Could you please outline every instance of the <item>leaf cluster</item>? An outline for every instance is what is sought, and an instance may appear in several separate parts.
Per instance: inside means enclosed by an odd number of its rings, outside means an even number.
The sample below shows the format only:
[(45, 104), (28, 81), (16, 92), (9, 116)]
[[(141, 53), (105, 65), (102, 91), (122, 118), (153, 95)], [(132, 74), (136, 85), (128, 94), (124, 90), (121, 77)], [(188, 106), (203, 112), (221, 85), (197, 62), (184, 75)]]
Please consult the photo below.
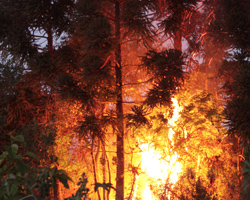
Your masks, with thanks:
[[(35, 182), (35, 174), (27, 164), (25, 164), (24, 159), (26, 156), (30, 156), (33, 158), (37, 159), (37, 156), (30, 152), (26, 152), (26, 154), (22, 155), (18, 153), (20, 148), (25, 145), (23, 136), (21, 135), (12, 136), (12, 133), (10, 133), (11, 139), (11, 145), (4, 146), (5, 151), (1, 154), (0, 159), (0, 177), (1, 181), (0, 190), (0, 198), (4, 200), (13, 199), (19, 199), (27, 195), (33, 196), (33, 192), (32, 189), (35, 185), (29, 185)], [(20, 147), (17, 143), (21, 143)]]
[(141, 126), (145, 126), (145, 125), (149, 126), (149, 120), (145, 116), (149, 114), (146, 108), (142, 106), (133, 106), (131, 109), (133, 113), (127, 115), (127, 117), (126, 117), (128, 121), (126, 125), (127, 127), (134, 126), (135, 128), (139, 128)]
[(145, 101), (146, 104), (152, 107), (156, 106), (157, 104), (161, 105), (165, 105), (167, 106), (171, 104), (171, 98), (176, 91), (181, 85), (181, 81), (184, 77), (182, 69), (182, 65), (184, 65), (183, 56), (181, 52), (177, 50), (171, 49), (160, 52), (157, 52), (152, 50), (147, 53), (145, 57), (142, 58), (142, 65), (146, 67), (148, 73), (152, 74), (153, 88), (148, 91), (147, 97)]
[(114, 127), (116, 126), (116, 122), (113, 116), (109, 116), (101, 117), (101, 118), (94, 114), (90, 114), (85, 116), (83, 121), (79, 121), (79, 125), (77, 129), (77, 130), (79, 133), (79, 137), (82, 138), (89, 137), (89, 135), (92, 139), (93, 140), (98, 139), (102, 141), (103, 141), (105, 135), (105, 131), (109, 125), (112, 125)]
[(122, 22), (126, 29), (126, 34), (125, 32), (124, 37), (127, 35), (138, 37), (138, 35), (142, 37), (143, 38), (149, 38), (151, 39), (155, 34), (154, 30), (154, 26), (152, 24), (151, 20), (153, 20), (148, 17), (148, 8), (152, 6), (150, 1), (130, 0), (129, 0), (124, 3), (122, 10), (121, 17)]
[(33, 153), (28, 150), (25, 154), (21, 150), (26, 144), (23, 135), (19, 135), (13, 136), (12, 133), (9, 133), (11, 140), (11, 144), (4, 146), (5, 151), (0, 156), (0, 177), (1, 181), (0, 188), (0, 198), (4, 200), (24, 199), (29, 198), (37, 199), (36, 192), (38, 187), (38, 193), (40, 197), (44, 198), (50, 196), (50, 188), (56, 188), (57, 181), (59, 181), (65, 186), (63, 187), (69, 188), (68, 181), (72, 181), (64, 170), (59, 170), (55, 167), (51, 169), (52, 168), (44, 168), (38, 175), (37, 170), (32, 168), (29, 164), (26, 164), (28, 158), (39, 160), (41, 159)]

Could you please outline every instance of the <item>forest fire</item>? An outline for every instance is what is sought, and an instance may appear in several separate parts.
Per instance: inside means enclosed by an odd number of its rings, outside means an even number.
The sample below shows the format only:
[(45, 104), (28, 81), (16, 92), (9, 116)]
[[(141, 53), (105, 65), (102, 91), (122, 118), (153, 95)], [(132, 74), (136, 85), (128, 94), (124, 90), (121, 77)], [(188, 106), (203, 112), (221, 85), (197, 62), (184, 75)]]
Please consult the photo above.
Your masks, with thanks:
[(250, 146), (249, 142), (250, 106), (250, 33), (249, 0), (242, 1), (210, 0), (157, 1), (127, 0), (69, 0), (65, 1), (47, 0), (9, 0), (0, 2), (0, 144), (0, 200), (18, 199), (97, 200), (175, 200), (183, 199), (248, 200), (250, 195)]
[[(139, 181), (146, 183), (142, 187), (140, 192), (141, 194), (141, 198), (145, 200), (154, 200), (158, 199), (151, 190), (150, 182), (154, 182), (157, 185), (164, 185), (167, 179), (170, 184), (175, 184), (178, 179), (178, 175), (181, 171), (181, 165), (178, 161), (178, 155), (175, 153), (164, 158), (160, 151), (156, 149), (149, 144), (141, 144), (140, 147), (142, 151), (141, 154), (141, 169), (146, 174), (140, 175), (143, 177), (138, 177), (138, 179), (143, 179)], [(176, 120), (179, 118), (179, 112), (181, 111), (181, 107), (179, 107), (177, 99), (172, 99), (173, 104), (174, 108), (172, 117), (169, 121), (169, 126), (174, 128)], [(174, 132), (171, 127), (168, 134), (169, 141), (173, 141), (172, 140)], [(171, 148), (165, 151), (171, 151)], [(135, 191), (136, 194), (140, 191)], [(171, 194), (168, 194), (169, 199)], [(138, 186), (136, 189), (138, 190)], [(168, 193), (168, 191), (165, 192)]]

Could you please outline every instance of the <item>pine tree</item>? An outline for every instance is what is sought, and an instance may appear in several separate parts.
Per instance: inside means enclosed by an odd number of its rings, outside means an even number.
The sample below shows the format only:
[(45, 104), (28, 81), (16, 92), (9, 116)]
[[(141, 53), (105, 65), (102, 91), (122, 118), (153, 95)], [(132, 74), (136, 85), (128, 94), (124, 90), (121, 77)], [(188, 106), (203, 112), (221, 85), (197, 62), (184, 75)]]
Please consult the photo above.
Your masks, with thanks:
[[(90, 80), (90, 82), (82, 82), (87, 91), (91, 91), (92, 97), (95, 101), (93, 104), (97, 105), (98, 99), (105, 100), (104, 95), (108, 97), (107, 92), (114, 92), (107, 100), (115, 102), (116, 118), (116, 126), (115, 130), (117, 137), (116, 141), (117, 147), (117, 151), (116, 194), (116, 199), (124, 199), (124, 168), (125, 162), (124, 153), (125, 123), (124, 119), (126, 114), (124, 104), (126, 103), (124, 93), (125, 92), (124, 85), (134, 84), (128, 79), (126, 79), (124, 74), (128, 68), (127, 64), (129, 60), (124, 60), (126, 56), (122, 49), (136, 42), (141, 46), (143, 44), (147, 45), (146, 47), (152, 43), (154, 34), (153, 25), (153, 18), (151, 18), (149, 12), (155, 12), (155, 4), (149, 1), (117, 1), (113, 2), (105, 1), (80, 1), (77, 3), (78, 9), (76, 28), (77, 32), (73, 33), (73, 38), (72, 43), (77, 40), (81, 45), (76, 45), (82, 47), (80, 61), (83, 71), (82, 76), (86, 77), (84, 73), (91, 69), (97, 69), (92, 73), (88, 73), (86, 80)], [(183, 65), (181, 52), (169, 51), (158, 52), (152, 49), (145, 57), (142, 66), (147, 64), (148, 70), (148, 75), (150, 80), (155, 82), (153, 88), (149, 92), (149, 98), (145, 100), (146, 104), (152, 106), (163, 104), (167, 105), (171, 103), (171, 96), (179, 84), (182, 77), (182, 70), (175, 65)], [(102, 72), (113, 76), (103, 76), (97, 80), (96, 79)], [(131, 74), (135, 73), (136, 68), (131, 70)], [(157, 64), (157, 58), (160, 58), (159, 62)], [(178, 75), (174, 73), (178, 71)], [(79, 79), (81, 79), (80, 73)], [(89, 112), (87, 108), (86, 112)], [(94, 94), (97, 96), (92, 96)]]

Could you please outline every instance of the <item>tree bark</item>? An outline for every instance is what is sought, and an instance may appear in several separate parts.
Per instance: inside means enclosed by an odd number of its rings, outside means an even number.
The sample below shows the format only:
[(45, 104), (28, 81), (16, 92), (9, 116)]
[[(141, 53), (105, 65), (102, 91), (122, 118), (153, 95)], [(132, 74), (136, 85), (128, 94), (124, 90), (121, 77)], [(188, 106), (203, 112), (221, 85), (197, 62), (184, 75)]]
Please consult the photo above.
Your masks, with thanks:
[(122, 80), (121, 59), (121, 45), (120, 40), (121, 36), (120, 29), (120, 5), (118, 1), (116, 1), (115, 4), (115, 35), (117, 43), (116, 47), (115, 56), (116, 62), (115, 67), (116, 75), (117, 97), (116, 103), (117, 125), (117, 130), (118, 128), (117, 135), (117, 169), (116, 176), (117, 174), (116, 181), (116, 200), (124, 200), (124, 129), (123, 114), (122, 93)]

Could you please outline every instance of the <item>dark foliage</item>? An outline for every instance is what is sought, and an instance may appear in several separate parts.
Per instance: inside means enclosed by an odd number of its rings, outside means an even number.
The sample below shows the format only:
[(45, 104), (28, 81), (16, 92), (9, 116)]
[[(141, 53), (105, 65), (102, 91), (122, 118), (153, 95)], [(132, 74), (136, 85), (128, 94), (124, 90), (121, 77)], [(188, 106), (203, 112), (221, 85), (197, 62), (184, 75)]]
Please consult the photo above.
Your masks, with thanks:
[(172, 35), (181, 30), (182, 32), (183, 28), (183, 22), (186, 20), (188, 20), (187, 14), (195, 11), (194, 10), (194, 9), (197, 3), (197, 0), (181, 0), (175, 1), (177, 0), (166, 1), (166, 5), (162, 10), (164, 14), (165, 19), (161, 22), (159, 23), (159, 27), (164, 30), (166, 34), (168, 34)]
[(206, 0), (206, 4), (214, 9), (214, 19), (208, 27), (208, 31), (209, 35), (213, 37), (215, 43), (219, 43), (228, 47), (242, 49), (249, 52), (250, 44), (250, 34), (249, 29), (250, 25), (249, 10), (250, 1), (248, 0), (239, 1), (231, 0)]
[[(229, 80), (225, 86), (224, 86), (228, 95), (228, 97), (225, 111), (226, 115), (226, 117), (228, 120), (228, 126), (230, 127), (229, 131), (230, 133), (239, 135), (244, 141), (246, 137), (250, 137), (249, 133), (250, 129), (249, 123), (250, 125), (250, 112), (249, 114), (250, 106), (250, 65), (248, 61), (241, 61), (241, 65), (240, 62), (234, 62), (234, 64), (238, 64), (238, 66), (236, 70), (235, 69), (232, 77), (231, 75), (231, 80)], [(223, 63), (227, 65), (227, 62)]]
[(152, 107), (156, 106), (157, 104), (164, 105), (171, 105), (171, 98), (176, 91), (177, 88), (181, 86), (181, 81), (184, 77), (184, 73), (182, 70), (182, 65), (184, 65), (183, 56), (181, 52), (177, 50), (170, 49), (162, 52), (150, 51), (146, 54), (146, 56), (142, 58), (142, 62), (150, 74), (153, 74), (153, 88), (149, 90), (147, 97), (145, 101), (146, 104)]
[[(38, 53), (38, 48), (40, 48), (37, 42), (41, 36), (42, 37), (46, 38), (46, 35), (51, 31), (54, 38), (59, 39), (62, 33), (67, 31), (69, 27), (69, 17), (74, 1), (70, 0), (55, 1), (47, 0), (28, 0), (30, 1), (22, 0), (11, 0), (9, 1), (1, 1), (0, 6), (0, 22), (1, 26), (0, 37), (1, 43), (0, 47), (6, 49), (12, 53), (28, 59)], [(34, 34), (40, 33), (40, 34), (36, 35)]]
[(126, 32), (124, 37), (128, 34), (139, 38), (139, 36), (145, 39), (147, 38), (151, 38), (155, 35), (151, 21), (149, 21), (153, 19), (148, 18), (147, 13), (148, 12), (147, 8), (151, 5), (150, 1), (130, 0), (129, 0), (124, 3), (121, 16), (123, 22), (125, 27), (126, 27)]
[(57, 88), (56, 88), (58, 93), (61, 97), (62, 99), (67, 100), (72, 99), (70, 100), (82, 102), (85, 105), (94, 105), (94, 101), (95, 99), (93, 93), (91, 94), (87, 88), (85, 90), (84, 85), (82, 88), (80, 82), (75, 79), (74, 78), (73, 76), (69, 74), (65, 74), (65, 75), (60, 76), (57, 81)]
[(128, 114), (127, 117), (128, 123), (127, 121), (127, 126), (133, 126), (137, 128), (139, 128), (141, 126), (145, 126), (145, 125), (149, 126), (150, 124), (147, 118), (145, 118), (147, 117), (145, 116), (149, 114), (147, 110), (147, 109), (142, 106), (133, 106), (135, 107), (131, 107), (133, 108), (131, 109), (133, 113), (132, 114)]
[(92, 140), (98, 139), (103, 142), (105, 137), (104, 138), (106, 128), (110, 125), (114, 127), (115, 127), (116, 124), (115, 119), (113, 116), (105, 116), (99, 117), (95, 114), (89, 114), (84, 117), (83, 121), (79, 121), (79, 126), (78, 124), (77, 130), (79, 133), (79, 137), (82, 138), (86, 138), (91, 137)]

